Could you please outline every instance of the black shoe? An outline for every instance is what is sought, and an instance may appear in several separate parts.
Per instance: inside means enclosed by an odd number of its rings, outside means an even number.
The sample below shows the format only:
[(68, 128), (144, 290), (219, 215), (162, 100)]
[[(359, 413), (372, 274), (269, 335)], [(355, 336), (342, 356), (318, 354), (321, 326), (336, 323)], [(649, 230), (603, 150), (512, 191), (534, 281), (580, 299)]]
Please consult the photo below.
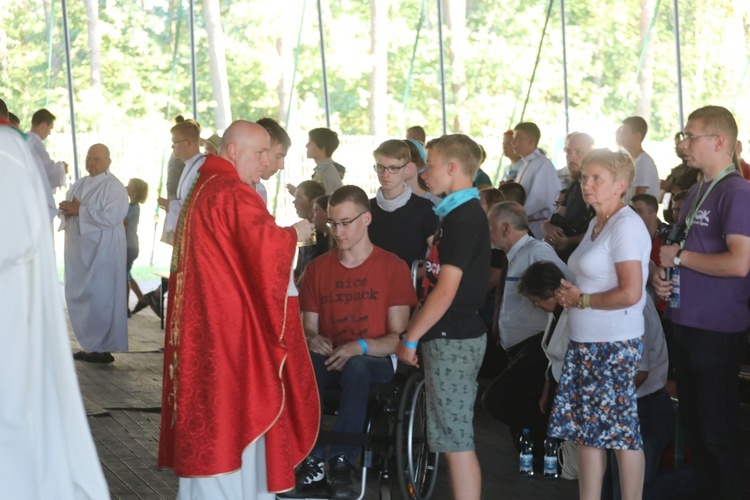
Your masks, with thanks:
[(84, 357), (84, 361), (91, 363), (95, 363), (106, 364), (114, 362), (114, 357), (108, 352), (93, 352), (88, 354)]
[(345, 455), (342, 454), (335, 457), (329, 461), (328, 483), (330, 492), (330, 498), (340, 500), (351, 499), (355, 499), (357, 495), (355, 496), (353, 482), (351, 478), (351, 471), (355, 469), (347, 459)]
[(88, 353), (82, 350), (73, 354), (74, 361), (75, 360), (79, 360), (83, 361), (85, 360)]
[(304, 498), (315, 492), (320, 493), (325, 497), (326, 489), (324, 459), (312, 456), (308, 456), (302, 463), (296, 473), (295, 489), (293, 491), (277, 495), (278, 497), (287, 498)]
[(150, 305), (152, 309), (157, 315), (157, 316), (161, 317), (161, 310), (160, 297), (153, 291), (144, 295), (144, 299), (148, 305)]

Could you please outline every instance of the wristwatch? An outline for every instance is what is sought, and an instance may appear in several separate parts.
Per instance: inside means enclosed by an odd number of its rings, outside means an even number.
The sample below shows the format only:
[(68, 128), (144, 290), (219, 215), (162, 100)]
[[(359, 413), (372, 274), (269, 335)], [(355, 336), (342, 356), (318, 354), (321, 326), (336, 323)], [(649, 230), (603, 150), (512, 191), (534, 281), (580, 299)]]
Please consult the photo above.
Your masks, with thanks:
[(680, 266), (681, 264), (681, 260), (680, 256), (683, 250), (684, 249), (679, 249), (675, 256), (673, 260), (674, 265), (676, 266)]

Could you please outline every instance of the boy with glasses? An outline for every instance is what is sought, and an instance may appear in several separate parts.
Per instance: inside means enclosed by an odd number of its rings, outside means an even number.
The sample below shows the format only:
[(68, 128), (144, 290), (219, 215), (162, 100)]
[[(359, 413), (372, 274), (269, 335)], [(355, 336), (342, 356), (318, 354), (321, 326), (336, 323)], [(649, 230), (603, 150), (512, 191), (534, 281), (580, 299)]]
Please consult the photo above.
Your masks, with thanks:
[(423, 260), (439, 222), (438, 218), (434, 211), (432, 202), (412, 192), (411, 188), (405, 181), (415, 175), (417, 167), (411, 160), (411, 154), (408, 144), (402, 140), (386, 140), (373, 153), (375, 161), (373, 168), (377, 174), (380, 186), (375, 197), (371, 199), (369, 204), (373, 222), (369, 225), (369, 237), (373, 244), (397, 255), (410, 266), (415, 260)]
[[(315, 372), (319, 394), (323, 394), (326, 387), (337, 386), (341, 389), (338, 416), (332, 432), (359, 433), (364, 431), (370, 384), (387, 383), (393, 379), (396, 363), (393, 354), (399, 341), (399, 335), (407, 326), (411, 307), (416, 306), (416, 296), (407, 266), (395, 255), (376, 246), (369, 240), (367, 228), (373, 222), (366, 193), (358, 186), (342, 186), (331, 195), (328, 208), (329, 226), (337, 244), (337, 249), (321, 256), (309, 263), (303, 276), (300, 297), (300, 308), (303, 314), (303, 325)], [(328, 484), (330, 498), (355, 498), (350, 471), (360, 451), (359, 446), (332, 446), (328, 452), (329, 461)], [(317, 445), (298, 469), (295, 492), (287, 496), (296, 497), (311, 495), (325, 489), (325, 446)]]

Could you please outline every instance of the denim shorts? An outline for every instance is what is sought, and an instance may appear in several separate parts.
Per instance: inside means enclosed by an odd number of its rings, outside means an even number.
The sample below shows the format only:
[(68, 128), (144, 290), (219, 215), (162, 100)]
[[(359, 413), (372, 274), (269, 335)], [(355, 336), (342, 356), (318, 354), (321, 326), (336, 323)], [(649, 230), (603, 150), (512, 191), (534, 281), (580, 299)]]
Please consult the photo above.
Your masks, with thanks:
[(427, 410), (427, 436), (430, 450), (434, 452), (457, 452), (475, 450), (474, 439), (473, 418), (478, 386), (477, 377), (486, 349), (486, 337), (483, 333), (480, 337), (468, 339), (435, 339), (420, 344), (420, 356), (424, 369)]

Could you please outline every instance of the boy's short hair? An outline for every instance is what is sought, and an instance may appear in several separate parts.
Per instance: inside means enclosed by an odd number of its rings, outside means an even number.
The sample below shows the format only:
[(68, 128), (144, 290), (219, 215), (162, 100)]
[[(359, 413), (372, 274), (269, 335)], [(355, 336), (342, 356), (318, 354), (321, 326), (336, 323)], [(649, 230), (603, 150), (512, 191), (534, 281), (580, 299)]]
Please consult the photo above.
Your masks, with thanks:
[(137, 178), (130, 178), (130, 183), (132, 185), (134, 193), (134, 198), (137, 203), (142, 204), (145, 202), (148, 196), (148, 184), (144, 180)]
[(35, 112), (32, 117), (32, 128), (42, 124), (53, 124), (56, 118), (51, 112), (44, 108)]
[(325, 195), (325, 187), (319, 182), (311, 180), (307, 180), (300, 183), (297, 187), (298, 190), (302, 190), (304, 193), (306, 198), (311, 201), (320, 196)]
[(262, 126), (269, 133), (271, 144), (279, 143), (285, 146), (287, 149), (291, 147), (291, 140), (285, 129), (275, 120), (269, 117), (264, 117), (255, 122)]
[(738, 127), (735, 119), (732, 113), (726, 108), (719, 106), (707, 106), (694, 110), (688, 117), (688, 121), (700, 120), (707, 131), (725, 135), (729, 146), (729, 151), (733, 152), (735, 148), (738, 134)]
[(473, 180), (478, 170), (482, 156), (481, 149), (477, 143), (467, 135), (461, 134), (444, 135), (444, 136), (429, 141), (426, 146), (426, 150), (433, 149), (446, 160), (454, 160), (460, 165), (464, 173)]
[(648, 206), (650, 210), (654, 213), (658, 212), (658, 202), (656, 198), (652, 195), (644, 193), (634, 195), (631, 199), (631, 202), (644, 202)]
[(324, 196), (319, 196), (314, 199), (312, 203), (317, 204), (322, 209), (327, 212), (328, 211), (328, 207), (330, 196), (328, 195), (322, 195)]
[(320, 148), (323, 148), (327, 157), (331, 157), (339, 145), (339, 139), (337, 133), (327, 128), (317, 128), (309, 131), (308, 135), (310, 140)]
[(632, 116), (623, 120), (622, 124), (628, 126), (632, 132), (636, 133), (641, 135), (641, 142), (647, 134), (648, 130), (648, 125), (644, 118), (637, 116)]
[(201, 139), (200, 136), (200, 126), (198, 122), (193, 119), (185, 119), (181, 114), (174, 118), (176, 123), (170, 130), (171, 133), (177, 133), (198, 144), (200, 144)]
[(538, 145), (541, 137), (541, 132), (539, 128), (535, 123), (531, 122), (522, 122), (517, 124), (514, 128), (515, 131), (522, 131), (534, 140), (535, 144)]
[(20, 127), (20, 119), (14, 113), (10, 112), (8, 114), (8, 120), (11, 124), (15, 126)]
[(405, 140), (391, 139), (383, 142), (373, 151), (373, 157), (377, 157), (379, 155), (389, 158), (408, 162), (412, 161), (410, 149)]
[(524, 187), (520, 183), (514, 182), (507, 182), (500, 185), (498, 189), (504, 196), (506, 201), (515, 201), (521, 205), (525, 205), (526, 199), (526, 192)]
[(335, 190), (330, 196), (328, 203), (328, 208), (337, 206), (345, 202), (352, 202), (361, 212), (370, 211), (370, 202), (368, 196), (362, 188), (354, 185), (344, 185)]

